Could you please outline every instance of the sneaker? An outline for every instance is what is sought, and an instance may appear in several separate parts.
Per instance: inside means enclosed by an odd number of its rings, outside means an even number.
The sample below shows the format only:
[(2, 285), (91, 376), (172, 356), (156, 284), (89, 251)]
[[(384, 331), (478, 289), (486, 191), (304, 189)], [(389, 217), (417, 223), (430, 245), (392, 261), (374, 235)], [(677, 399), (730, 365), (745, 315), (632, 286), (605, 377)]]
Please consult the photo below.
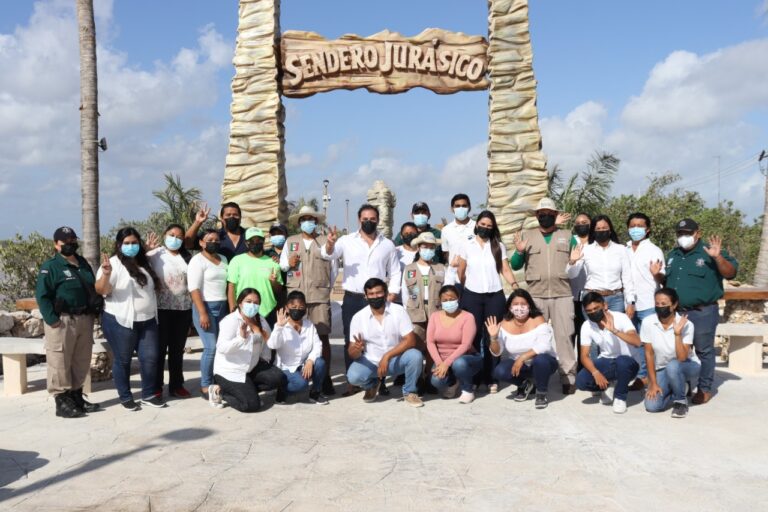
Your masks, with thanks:
[(420, 397), (415, 393), (409, 393), (404, 396), (404, 401), (409, 405), (416, 408), (425, 406)]
[(170, 390), (169, 394), (173, 397), (178, 398), (184, 399), (189, 398), (191, 397), (191, 393), (183, 387), (181, 387), (176, 389)]
[(456, 398), (457, 393), (460, 385), (457, 380), (454, 384), (449, 386), (443, 390), (442, 395), (443, 399), (451, 399)]
[(322, 385), (322, 391), (323, 395), (328, 396), (332, 396), (336, 394), (336, 392), (330, 375), (326, 375)]
[(121, 405), (127, 410), (132, 411), (136, 411), (140, 410), (140, 405), (132, 399), (129, 399), (129, 400), (121, 402)]
[(521, 402), (526, 401), (534, 391), (534, 383), (530, 380), (526, 380), (522, 385), (518, 387), (513, 397), (513, 401)]
[(622, 414), (626, 412), (627, 410), (627, 405), (625, 400), (620, 400), (622, 399), (615, 398), (613, 401), (613, 412), (617, 414)]
[(548, 405), (548, 399), (546, 393), (536, 393), (535, 398), (535, 408), (538, 409), (543, 409), (547, 407)]
[(221, 387), (216, 384), (211, 384), (208, 389), (209, 403), (211, 407), (216, 408), (222, 408), (223, 406), (221, 394)]
[(475, 399), (475, 395), (471, 392), (467, 392), (462, 390), (461, 394), (459, 398), (459, 403), (464, 404), (468, 404), (472, 403)]
[(562, 384), (562, 391), (563, 395), (570, 395), (575, 394), (576, 390), (576, 388), (575, 384)]
[(705, 404), (711, 400), (712, 393), (699, 390), (693, 395), (692, 399), (692, 403), (696, 405), (701, 405)]
[(611, 382), (606, 389), (602, 391), (600, 396), (601, 400), (604, 405), (612, 405), (614, 402), (614, 395), (615, 385)]
[(673, 403), (673, 407), (671, 415), (672, 418), (686, 418), (688, 411), (688, 407), (687, 403), (677, 402)]
[(324, 395), (319, 392), (315, 391), (310, 391), (309, 396), (309, 402), (319, 405), (328, 405), (329, 401)]
[(143, 398), (139, 401), (141, 405), (145, 405), (156, 408), (163, 408), (168, 406), (163, 399), (157, 395), (153, 395), (152, 397), (147, 399)]
[(488, 388), (490, 394), (494, 394), (498, 393), (499, 389), (499, 388), (498, 384), (494, 383), (493, 383), (489, 385)]
[(369, 389), (365, 390), (364, 394), (363, 395), (363, 401), (367, 403), (370, 403), (375, 401), (377, 396), (378, 391), (378, 387), (375, 385)]
[(383, 396), (390, 396), (390, 392), (386, 384), (386, 380), (384, 379), (380, 379), (379, 387), (378, 392)]

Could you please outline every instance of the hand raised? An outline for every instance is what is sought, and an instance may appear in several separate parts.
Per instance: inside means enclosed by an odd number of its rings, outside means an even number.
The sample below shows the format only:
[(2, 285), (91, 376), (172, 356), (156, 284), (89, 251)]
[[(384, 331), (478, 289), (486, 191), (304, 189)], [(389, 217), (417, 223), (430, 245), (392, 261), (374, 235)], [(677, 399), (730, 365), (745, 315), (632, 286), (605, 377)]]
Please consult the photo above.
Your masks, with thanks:
[(338, 231), (335, 225), (329, 229), (329, 231), (327, 235), (327, 242), (332, 246), (335, 244), (338, 239)]
[(655, 276), (660, 274), (662, 268), (662, 264), (661, 260), (655, 260), (650, 263), (649, 267), (651, 274)]
[(107, 275), (111, 275), (112, 268), (109, 257), (108, 258), (107, 254), (102, 253), (102, 259), (101, 266), (103, 274)]
[(158, 235), (150, 230), (146, 237), (145, 247), (147, 251), (149, 251), (157, 248), (160, 246), (159, 239)]
[(581, 259), (582, 259), (583, 255), (583, 248), (584, 248), (583, 244), (579, 243), (571, 250), (570, 257), (570, 263), (572, 264), (576, 262)]
[(205, 203), (201, 203), (200, 208), (195, 217), (195, 222), (202, 224), (207, 220), (210, 214), (211, 208)]
[(714, 235), (709, 238), (708, 242), (709, 246), (705, 248), (706, 253), (711, 257), (714, 258), (718, 257), (721, 253), (722, 247), (722, 239), (718, 236)]
[(606, 309), (603, 320), (601, 322), (603, 328), (609, 331), (613, 331), (615, 327), (613, 315), (607, 310)]
[(523, 231), (521, 228), (520, 232), (513, 234), (513, 240), (515, 247), (516, 251), (520, 254), (524, 254), (526, 251), (528, 246), (528, 242), (523, 237)]
[(673, 331), (675, 335), (680, 335), (684, 329), (688, 321), (687, 313), (680, 316), (679, 320), (675, 321), (673, 327)]
[(301, 260), (300, 254), (296, 253), (289, 258), (289, 266), (292, 268), (297, 268)]
[(566, 224), (571, 218), (571, 214), (566, 212), (561, 212), (557, 214), (555, 224), (559, 226)]
[(277, 311), (277, 322), (276, 320), (277, 325), (278, 325), (282, 327), (287, 325), (289, 317), (285, 308), (282, 308)]
[(491, 316), (486, 319), (485, 325), (488, 332), (489, 336), (494, 337), (498, 335), (500, 329), (500, 325), (497, 321), (495, 317)]

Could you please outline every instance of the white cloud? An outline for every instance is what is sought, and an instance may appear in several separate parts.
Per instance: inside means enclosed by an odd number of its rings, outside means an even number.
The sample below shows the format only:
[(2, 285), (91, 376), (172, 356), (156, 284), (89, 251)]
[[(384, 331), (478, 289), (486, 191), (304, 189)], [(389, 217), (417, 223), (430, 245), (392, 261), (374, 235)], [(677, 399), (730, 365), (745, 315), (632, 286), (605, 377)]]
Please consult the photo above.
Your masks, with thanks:
[(475, 186), (487, 183), (487, 175), (488, 161), (487, 150), (488, 146), (487, 142), (482, 142), (456, 154), (449, 156), (445, 163), (441, 176), (440, 181), (442, 185), (458, 192), (458, 189)]
[(286, 153), (286, 169), (293, 169), (307, 166), (313, 163), (313, 158), (311, 154), (307, 153), (296, 154), (294, 153)]

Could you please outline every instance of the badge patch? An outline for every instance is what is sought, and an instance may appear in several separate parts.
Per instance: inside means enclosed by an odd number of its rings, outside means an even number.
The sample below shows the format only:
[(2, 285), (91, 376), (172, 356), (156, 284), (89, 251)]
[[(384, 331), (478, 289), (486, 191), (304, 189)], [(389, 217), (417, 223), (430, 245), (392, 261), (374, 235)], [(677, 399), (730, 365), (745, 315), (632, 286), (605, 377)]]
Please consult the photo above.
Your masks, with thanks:
[(698, 260), (697, 258), (696, 265), (697, 267), (701, 267), (705, 266), (705, 262), (703, 258), (699, 258)]
[(668, 266), (671, 265), (674, 260), (674, 258), (670, 258), (667, 263)]
[(407, 278), (410, 279), (414, 278), (416, 275), (416, 271), (414, 270), (409, 270), (407, 273)]
[(66, 277), (73, 277), (73, 276), (70, 270), (66, 269), (63, 272)]
[(298, 243), (296, 242), (292, 242), (290, 245), (289, 251), (294, 252), (298, 251)]

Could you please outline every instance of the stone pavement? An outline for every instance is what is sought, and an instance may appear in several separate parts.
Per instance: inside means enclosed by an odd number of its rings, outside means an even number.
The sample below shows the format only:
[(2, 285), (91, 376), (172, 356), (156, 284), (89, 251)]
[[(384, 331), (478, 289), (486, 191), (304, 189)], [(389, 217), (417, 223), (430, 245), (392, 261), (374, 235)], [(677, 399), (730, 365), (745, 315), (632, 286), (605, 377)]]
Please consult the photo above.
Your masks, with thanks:
[[(34, 391), (21, 397), (0, 397), (0, 510), (25, 511), (94, 510), (111, 511), (350, 510), (568, 510), (631, 511), (768, 510), (768, 377), (741, 378), (718, 369), (719, 392), (710, 404), (691, 408), (688, 419), (672, 420), (669, 412), (653, 415), (643, 411), (639, 393), (631, 393), (629, 413), (619, 416), (585, 392), (564, 399), (553, 385), (550, 408), (538, 412), (531, 401), (519, 404), (508, 399), (509, 387), (494, 395), (481, 394), (471, 406), (434, 398), (416, 410), (395, 399), (399, 389), (393, 388), (391, 398), (365, 405), (360, 396), (333, 399), (327, 407), (307, 404), (273, 405), (269, 396), (265, 411), (245, 415), (228, 408), (216, 410), (199, 398), (169, 401), (169, 408), (128, 412), (119, 407), (111, 382), (97, 383), (91, 397), (107, 409), (76, 421), (56, 418), (45, 389), (43, 365), (29, 369)], [(198, 354), (185, 360), (189, 390), (198, 389)], [(342, 383), (340, 340), (335, 340), (335, 382)]]

